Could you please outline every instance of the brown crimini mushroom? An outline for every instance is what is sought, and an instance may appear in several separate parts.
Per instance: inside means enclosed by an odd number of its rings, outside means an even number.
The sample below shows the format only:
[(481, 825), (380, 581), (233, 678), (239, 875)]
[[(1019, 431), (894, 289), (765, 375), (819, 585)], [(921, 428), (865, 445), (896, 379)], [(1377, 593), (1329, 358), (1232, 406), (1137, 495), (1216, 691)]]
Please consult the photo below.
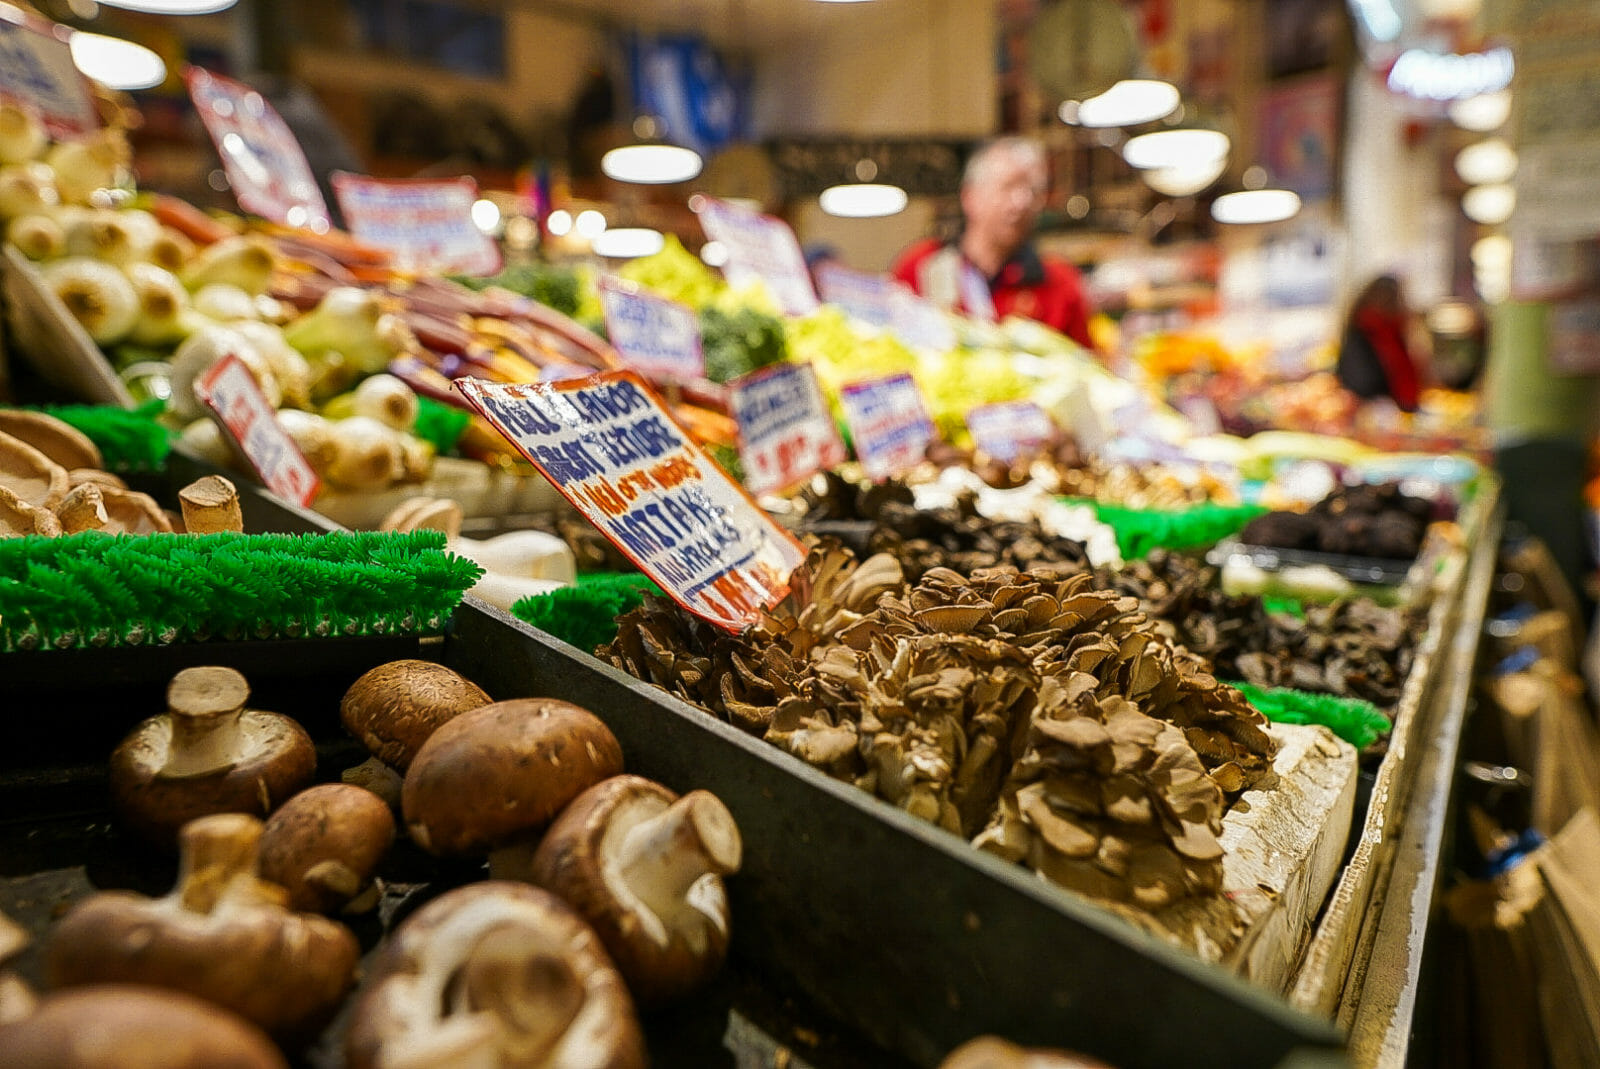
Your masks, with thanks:
[(138, 985), (106, 984), (71, 989), (48, 995), (27, 1019), (0, 1027), (0, 1064), (10, 1069), (288, 1069), (284, 1057), (261, 1030), (233, 1014), (188, 994)]
[(581, 794), (568, 805), (542, 839), (533, 861), (533, 881), (563, 898), (594, 927), (641, 1005), (663, 1004), (696, 989), (716, 973), (725, 957), (729, 935), (729, 910), (722, 877), (738, 870), (743, 847), (737, 826), (724, 804), (710, 792), (698, 789), (680, 797), (662, 785), (635, 775), (611, 777)]
[(277, 1036), (305, 1040), (327, 1021), (353, 983), (360, 949), (353, 935), (341, 925), (321, 917), (288, 911), (283, 889), (257, 877), (257, 851), (262, 825), (255, 817), (230, 812), (202, 818), (184, 826), (178, 884), (164, 897), (154, 899), (128, 892), (103, 892), (82, 901), (60, 920), (45, 946), (46, 985), (55, 988), (104, 983), (141, 983), (190, 993), (233, 1011)]
[(479, 687), (443, 665), (430, 661), (406, 659), (382, 664), (366, 672), (351, 685), (341, 701), (340, 712), (344, 727), (374, 755), (369, 761), (344, 773), (344, 780), (373, 791), (398, 809), (401, 778), (424, 743), (438, 728), (463, 713), (490, 704), (492, 699)]
[(1096, 1059), (1059, 1049), (1025, 1048), (995, 1036), (981, 1036), (966, 1042), (946, 1056), (938, 1069), (1111, 1069), (1106, 1064)]
[(178, 829), (197, 817), (218, 812), (246, 812), (264, 816), (311, 781), (315, 765), (315, 749), (307, 733), (291, 719), (280, 714), (243, 708), (249, 692), (244, 676), (229, 667), (200, 667), (183, 670), (174, 677), (168, 690), (169, 711), (145, 721), (123, 740), (111, 756), (109, 776), (114, 808), (131, 828), (169, 850), (175, 843)]
[(389, 807), (372, 792), (347, 783), (316, 785), (293, 796), (266, 821), (260, 844), (261, 877), (288, 890), (288, 907), (297, 911), (324, 913), (364, 911), (377, 903), (373, 875), (395, 839), (395, 822)]
[(374, 963), (356, 1004), (345, 1043), (349, 1069), (458, 1069), (462, 1067), (525, 1067), (529, 1069), (643, 1069), (646, 1058), (633, 1004), (624, 981), (608, 959), (597, 935), (566, 905), (546, 891), (521, 883), (489, 881), (458, 888), (429, 903), (401, 925)]
[(0, 1026), (22, 1018), (31, 1013), (35, 1007), (34, 995), (29, 985), (7, 967), (9, 962), (23, 951), (30, 941), (27, 932), (3, 913), (0, 913)]
[(621, 746), (601, 720), (575, 704), (553, 699), (521, 699), (491, 704), (464, 714), (441, 727), (420, 749), (406, 775), (403, 788), (403, 814), (410, 836), (424, 849), (439, 856), (481, 855), (491, 852), (491, 872), (498, 875), (515, 873), (530, 857), (538, 835), (566, 804), (587, 788), (622, 771)]
[(174, 529), (171, 521), (153, 498), (143, 493), (106, 487), (102, 487), (102, 497), (109, 522), (105, 529), (110, 533), (142, 534), (159, 533), (172, 533)]

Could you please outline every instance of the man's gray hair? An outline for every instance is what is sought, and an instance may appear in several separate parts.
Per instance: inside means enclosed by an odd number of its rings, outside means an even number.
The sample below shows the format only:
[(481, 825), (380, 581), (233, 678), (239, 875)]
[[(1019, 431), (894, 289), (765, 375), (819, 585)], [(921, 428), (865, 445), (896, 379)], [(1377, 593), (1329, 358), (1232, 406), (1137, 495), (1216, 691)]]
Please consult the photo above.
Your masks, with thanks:
[(965, 165), (961, 183), (963, 188), (981, 183), (986, 179), (997, 161), (1006, 158), (1015, 158), (1024, 160), (1039, 174), (1041, 185), (1047, 184), (1049, 172), (1047, 155), (1043, 146), (1034, 139), (1018, 136), (1008, 136), (986, 142), (973, 152)]

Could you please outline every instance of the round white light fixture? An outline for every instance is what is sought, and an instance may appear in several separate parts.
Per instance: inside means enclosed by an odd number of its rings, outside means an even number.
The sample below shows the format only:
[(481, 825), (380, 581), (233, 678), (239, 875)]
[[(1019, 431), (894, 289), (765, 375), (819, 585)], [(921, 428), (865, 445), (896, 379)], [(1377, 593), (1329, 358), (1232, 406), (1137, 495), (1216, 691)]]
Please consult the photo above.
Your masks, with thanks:
[(1477, 132), (1487, 132), (1500, 128), (1509, 119), (1512, 103), (1512, 95), (1509, 89), (1482, 93), (1452, 102), (1446, 110), (1451, 121), (1461, 128)]
[(1513, 245), (1510, 237), (1500, 234), (1482, 237), (1471, 246), (1470, 257), (1475, 268), (1493, 268), (1510, 265), (1513, 254)]
[(1229, 193), (1213, 201), (1211, 212), (1217, 222), (1227, 224), (1257, 224), (1281, 221), (1293, 217), (1299, 210), (1301, 202), (1297, 194), (1289, 190), (1275, 189), (1258, 189)]
[(637, 144), (611, 150), (602, 157), (601, 168), (604, 174), (617, 181), (644, 184), (668, 184), (686, 181), (701, 173), (703, 162), (699, 154), (688, 148), (662, 144)]
[(1131, 138), (1123, 148), (1123, 157), (1130, 166), (1140, 169), (1189, 165), (1196, 166), (1226, 158), (1230, 145), (1229, 137), (1219, 131), (1200, 129), (1175, 129), (1158, 131)]
[(69, 45), (74, 64), (84, 75), (112, 89), (127, 90), (146, 89), (162, 84), (166, 79), (167, 69), (160, 56), (150, 49), (131, 41), (99, 34), (77, 31), (70, 36)]
[(579, 236), (592, 241), (605, 232), (607, 228), (607, 221), (599, 211), (590, 209), (579, 212), (574, 223), (574, 229)]
[(1106, 127), (1129, 126), (1161, 119), (1172, 113), (1179, 106), (1180, 94), (1176, 87), (1164, 81), (1142, 79), (1125, 79), (1114, 84), (1109, 90), (1081, 102), (1076, 109), (1076, 122), (1087, 127)]
[(1516, 197), (1514, 188), (1508, 184), (1480, 185), (1468, 190), (1462, 197), (1462, 209), (1469, 219), (1484, 225), (1498, 225), (1507, 221), (1515, 209)]
[(649, 256), (661, 251), (664, 247), (664, 235), (655, 229), (624, 227), (607, 230), (593, 240), (592, 248), (595, 255), (619, 259)]
[(222, 11), (234, 6), (237, 0), (98, 0), (102, 5), (146, 13), (176, 15), (208, 14)]
[(903, 210), (909, 201), (906, 192), (898, 186), (874, 183), (855, 183), (828, 187), (818, 197), (823, 211), (830, 215), (853, 218), (865, 218), (891, 216)]
[(1224, 156), (1215, 160), (1196, 163), (1187, 163), (1141, 170), (1139, 175), (1151, 188), (1164, 195), (1174, 197), (1191, 196), (1211, 186), (1225, 171), (1228, 159)]
[(700, 251), (700, 257), (705, 264), (714, 268), (719, 268), (725, 265), (729, 259), (729, 252), (726, 246), (719, 241), (711, 240), (704, 243)]
[(501, 220), (501, 212), (499, 208), (493, 201), (486, 199), (479, 199), (472, 205), (471, 216), (473, 224), (481, 231), (486, 234), (490, 234), (495, 231)]
[(546, 222), (546, 229), (552, 236), (563, 237), (572, 231), (574, 224), (573, 216), (566, 209), (557, 209), (549, 213)]
[(1463, 181), (1470, 185), (1480, 185), (1502, 183), (1509, 181), (1516, 171), (1518, 159), (1516, 153), (1503, 138), (1491, 138), (1463, 148), (1457, 155), (1454, 164), (1457, 173)]

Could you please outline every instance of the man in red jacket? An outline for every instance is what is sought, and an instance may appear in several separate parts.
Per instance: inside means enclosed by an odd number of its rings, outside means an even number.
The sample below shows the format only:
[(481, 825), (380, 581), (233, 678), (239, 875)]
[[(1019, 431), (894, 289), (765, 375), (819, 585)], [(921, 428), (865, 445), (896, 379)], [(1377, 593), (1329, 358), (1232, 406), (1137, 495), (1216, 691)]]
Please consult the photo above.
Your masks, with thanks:
[(1048, 190), (1048, 165), (1042, 146), (1033, 141), (1010, 136), (984, 145), (968, 160), (959, 194), (965, 226), (953, 244), (925, 238), (906, 249), (891, 270), (894, 276), (934, 303), (984, 320), (1016, 315), (1040, 321), (1092, 349), (1088, 326), (1090, 308), (1082, 277), (1069, 263), (1039, 256), (1030, 239)]

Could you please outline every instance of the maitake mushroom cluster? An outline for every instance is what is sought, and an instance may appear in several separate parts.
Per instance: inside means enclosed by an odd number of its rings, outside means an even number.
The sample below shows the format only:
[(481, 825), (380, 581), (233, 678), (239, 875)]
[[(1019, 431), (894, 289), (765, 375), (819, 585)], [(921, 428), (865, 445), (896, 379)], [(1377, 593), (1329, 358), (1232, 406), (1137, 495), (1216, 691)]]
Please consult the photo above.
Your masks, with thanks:
[(599, 652), (614, 663), (720, 715), (832, 775), (1088, 895), (1156, 909), (1179, 898), (1218, 891), (1221, 878), (1220, 832), (1224, 798), (1266, 781), (1275, 747), (1258, 712), (1153, 627), (1136, 599), (1093, 587), (1093, 575), (1075, 570), (983, 568), (969, 576), (934, 567), (911, 585), (894, 559), (881, 553), (859, 564), (838, 546), (817, 546), (804, 566), (811, 593), (800, 607), (788, 603), (741, 637), (716, 632), (660, 598), (622, 619), (617, 641)]

